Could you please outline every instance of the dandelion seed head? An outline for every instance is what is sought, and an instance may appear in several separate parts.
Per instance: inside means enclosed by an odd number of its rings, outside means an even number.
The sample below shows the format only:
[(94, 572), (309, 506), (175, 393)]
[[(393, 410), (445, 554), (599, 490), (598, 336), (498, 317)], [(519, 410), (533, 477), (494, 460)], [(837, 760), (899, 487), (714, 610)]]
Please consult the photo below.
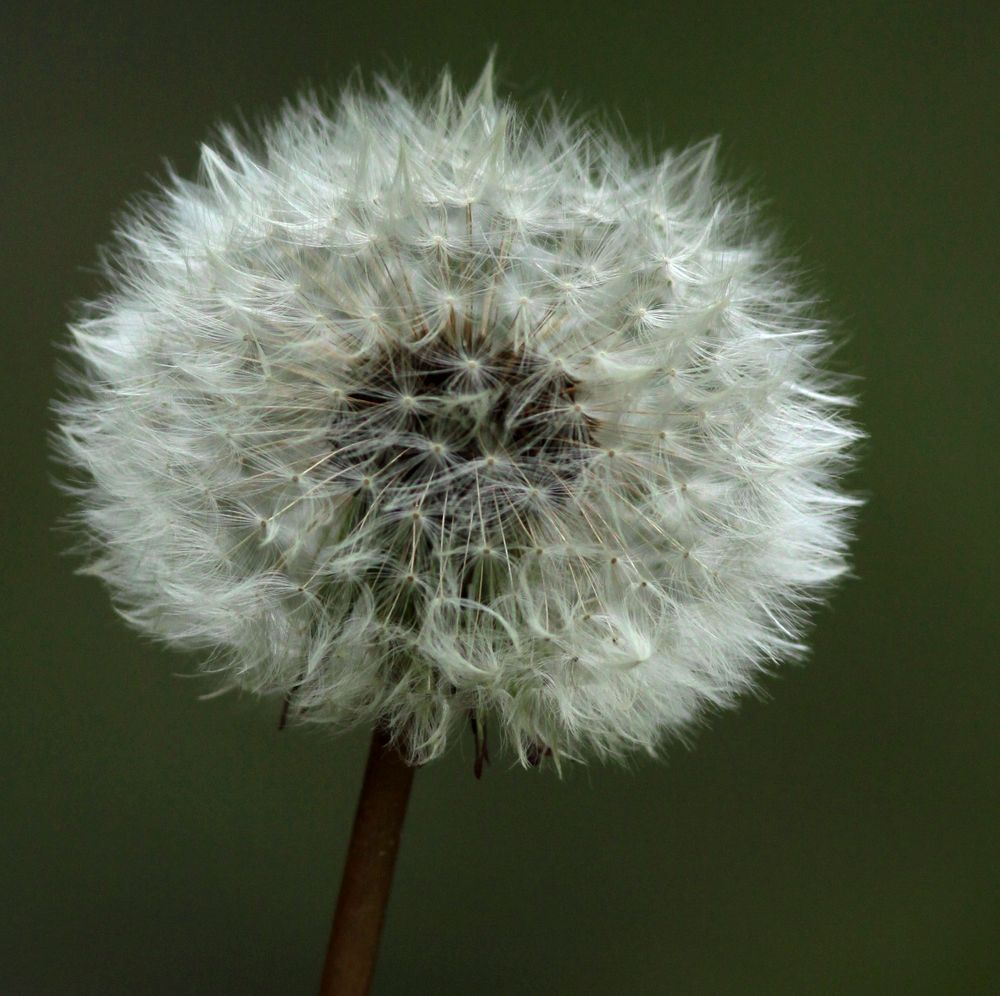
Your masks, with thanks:
[(385, 83), (379, 93), (348, 91), (333, 103), (306, 96), (286, 108), (256, 141), (226, 129), (203, 152), (195, 181), (171, 175), (159, 192), (130, 213), (105, 261), (108, 290), (70, 327), (77, 372), (59, 410), (60, 455), (77, 471), (81, 518), (92, 549), (91, 571), (107, 583), (122, 614), (139, 629), (180, 647), (207, 652), (225, 684), (290, 697), (297, 716), (336, 723), (387, 721), (413, 759), (436, 757), (468, 715), (491, 715), (522, 762), (622, 755), (684, 733), (709, 709), (730, 705), (771, 664), (800, 654), (807, 610), (843, 572), (851, 500), (837, 486), (857, 432), (843, 415), (848, 402), (822, 367), (828, 337), (748, 208), (717, 181), (711, 142), (644, 164), (607, 134), (557, 116), (525, 116), (495, 94), (490, 66), (471, 92), (458, 94), (445, 74), (437, 93), (423, 100)]

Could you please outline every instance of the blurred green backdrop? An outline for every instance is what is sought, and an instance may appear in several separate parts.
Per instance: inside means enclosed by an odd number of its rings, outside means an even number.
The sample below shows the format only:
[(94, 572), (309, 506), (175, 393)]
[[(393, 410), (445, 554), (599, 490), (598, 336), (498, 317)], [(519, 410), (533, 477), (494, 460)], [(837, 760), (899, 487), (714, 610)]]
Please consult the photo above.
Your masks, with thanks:
[(54, 524), (68, 506), (50, 485), (46, 438), (55, 354), (71, 300), (95, 292), (95, 246), (109, 235), (112, 213), (170, 160), (186, 173), (213, 122), (273, 108), (305, 82), (338, 86), (350, 71), (407, 68), (426, 81), (448, 61), (464, 83), (472, 80), (495, 42), (502, 75), (518, 97), (551, 90), (582, 108), (614, 113), (656, 149), (721, 134), (727, 175), (751, 180), (850, 337), (838, 362), (862, 378), (860, 417), (871, 437), (854, 486), (869, 496), (855, 550), (857, 575), (817, 619), (812, 660), (768, 683), (767, 702), (749, 701), (660, 764), (573, 770), (565, 780), (496, 763), (481, 783), (472, 779), (470, 745), (419, 773), (375, 985), (378, 994), (957, 993), (1000, 992), (1000, 857), (997, 466), (998, 305), (997, 198), (999, 19), (994, 3), (737, 5), (642, 3), (195, 4), (144, 2), (23, 4), (3, 17), (3, 357), (5, 420), (5, 677), (0, 735), (4, 744), (0, 988), (4, 993), (309, 993), (315, 990), (367, 739), (274, 729), (279, 705), (227, 698), (199, 703), (190, 661), (158, 651), (123, 628), (97, 584), (74, 576)]

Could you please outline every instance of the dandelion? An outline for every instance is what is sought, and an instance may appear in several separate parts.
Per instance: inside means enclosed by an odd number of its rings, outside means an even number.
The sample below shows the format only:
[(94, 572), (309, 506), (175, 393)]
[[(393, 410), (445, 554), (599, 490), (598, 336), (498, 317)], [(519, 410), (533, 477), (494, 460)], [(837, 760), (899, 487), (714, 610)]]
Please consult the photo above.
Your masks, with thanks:
[(77, 374), (60, 410), (61, 456), (79, 471), (80, 516), (94, 551), (89, 570), (106, 582), (127, 621), (175, 646), (207, 652), (223, 686), (283, 696), (289, 716), (316, 722), (377, 724), (406, 761), (421, 763), (442, 754), (458, 728), (472, 722), (483, 761), (487, 721), (525, 765), (650, 752), (749, 689), (764, 670), (801, 653), (807, 611), (843, 572), (850, 500), (837, 485), (857, 432), (843, 415), (848, 402), (821, 364), (829, 346), (823, 327), (746, 203), (717, 182), (712, 142), (646, 163), (605, 132), (550, 113), (527, 119), (495, 94), (490, 66), (470, 92), (457, 94), (447, 74), (432, 97), (419, 100), (387, 83), (377, 95), (352, 89), (330, 105), (310, 95), (287, 107), (256, 141), (225, 128), (203, 151), (196, 181), (173, 176), (126, 217), (105, 262), (109, 290), (71, 327)]

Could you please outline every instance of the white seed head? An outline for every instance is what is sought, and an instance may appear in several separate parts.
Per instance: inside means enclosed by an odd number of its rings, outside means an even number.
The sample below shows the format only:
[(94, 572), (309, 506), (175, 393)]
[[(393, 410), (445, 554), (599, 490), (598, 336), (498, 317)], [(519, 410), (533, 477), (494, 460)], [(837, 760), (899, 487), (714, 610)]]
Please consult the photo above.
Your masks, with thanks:
[(527, 119), (494, 93), (490, 67), (470, 93), (457, 96), (446, 74), (436, 95), (421, 101), (385, 84), (377, 95), (350, 91), (328, 106), (310, 96), (289, 107), (253, 143), (228, 130), (203, 151), (196, 181), (171, 176), (158, 194), (130, 213), (105, 261), (109, 288), (71, 328), (77, 373), (59, 409), (61, 456), (74, 468), (93, 565), (130, 623), (175, 645), (206, 651), (227, 685), (287, 695), (296, 714), (323, 722), (386, 721), (414, 760), (434, 757), (466, 717), (491, 715), (522, 761), (616, 755), (683, 733), (706, 709), (730, 704), (766, 666), (799, 653), (806, 609), (842, 571), (851, 500), (835, 486), (857, 432), (842, 415), (846, 402), (820, 368), (827, 338), (745, 206), (717, 183), (711, 143), (642, 164), (610, 136), (552, 115)]

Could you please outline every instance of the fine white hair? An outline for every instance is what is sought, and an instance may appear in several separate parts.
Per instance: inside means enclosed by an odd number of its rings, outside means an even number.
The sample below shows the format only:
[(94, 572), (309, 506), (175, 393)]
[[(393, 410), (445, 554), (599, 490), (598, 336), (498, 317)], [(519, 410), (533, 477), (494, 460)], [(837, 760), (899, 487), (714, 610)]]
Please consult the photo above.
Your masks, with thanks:
[(842, 572), (852, 501), (837, 485), (858, 433), (843, 413), (849, 401), (823, 367), (829, 337), (748, 205), (717, 181), (712, 142), (646, 162), (602, 129), (572, 122), (555, 110), (526, 117), (494, 92), (491, 66), (467, 94), (457, 93), (447, 73), (427, 99), (385, 83), (375, 93), (352, 87), (333, 102), (307, 95), (285, 108), (256, 141), (225, 128), (203, 149), (196, 181), (174, 176), (128, 214), (103, 260), (108, 290), (71, 325), (72, 383), (58, 407), (60, 456), (73, 468), (92, 572), (106, 582), (129, 623), (174, 645), (204, 652), (224, 686), (285, 695), (294, 716), (318, 721), (386, 723), (413, 761), (442, 753), (459, 723), (492, 721), (523, 763), (653, 751), (712, 709), (729, 705), (772, 665), (800, 654), (807, 612)]

